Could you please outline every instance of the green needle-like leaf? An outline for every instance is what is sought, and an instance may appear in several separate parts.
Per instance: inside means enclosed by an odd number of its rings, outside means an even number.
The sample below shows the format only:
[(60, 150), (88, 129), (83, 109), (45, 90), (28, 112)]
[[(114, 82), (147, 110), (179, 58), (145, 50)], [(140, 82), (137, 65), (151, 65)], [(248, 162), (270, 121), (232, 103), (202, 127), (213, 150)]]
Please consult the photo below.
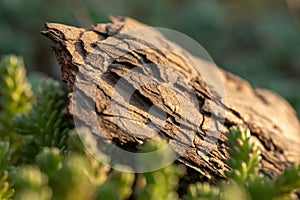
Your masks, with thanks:
[(232, 170), (230, 171), (226, 171), (226, 174), (229, 179), (240, 184), (249, 184), (249, 181), (253, 180), (257, 176), (259, 169), (259, 163), (261, 158), (260, 155), (260, 151), (258, 147), (251, 141), (250, 136), (250, 131), (246, 130), (239, 126), (238, 127), (234, 127), (230, 129), (229, 133), (227, 135), (228, 138), (226, 142), (228, 146), (231, 158), (225, 161)]

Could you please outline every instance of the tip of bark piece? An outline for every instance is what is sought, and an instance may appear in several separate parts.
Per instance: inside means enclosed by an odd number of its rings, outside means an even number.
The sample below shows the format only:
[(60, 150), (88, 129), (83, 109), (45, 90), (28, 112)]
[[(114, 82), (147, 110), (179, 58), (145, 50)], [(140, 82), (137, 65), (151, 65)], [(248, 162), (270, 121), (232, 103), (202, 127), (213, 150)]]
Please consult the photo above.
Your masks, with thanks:
[(74, 40), (78, 39), (79, 36), (85, 29), (67, 25), (56, 23), (46, 22), (45, 25), (46, 31), (42, 31), (42, 35), (44, 35), (49, 38), (55, 42), (57, 42), (63, 40), (67, 41), (68, 40)]
[[(47, 30), (60, 30), (64, 28), (65, 27), (71, 27), (71, 26), (63, 24), (56, 23), (50, 22), (45, 22), (44, 25)], [(74, 28), (73, 26), (72, 28)]]

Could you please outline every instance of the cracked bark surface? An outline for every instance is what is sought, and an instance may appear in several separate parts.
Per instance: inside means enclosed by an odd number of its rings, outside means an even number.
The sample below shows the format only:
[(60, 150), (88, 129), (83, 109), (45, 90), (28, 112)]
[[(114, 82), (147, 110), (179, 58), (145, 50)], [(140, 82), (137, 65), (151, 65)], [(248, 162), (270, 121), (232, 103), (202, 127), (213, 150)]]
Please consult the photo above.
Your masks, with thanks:
[[(173, 144), (174, 150), (181, 155), (178, 160), (187, 166), (197, 171), (210, 180), (217, 180), (225, 178), (224, 170), (229, 168), (223, 161), (228, 155), (225, 144), (226, 134), (230, 127), (240, 124), (250, 129), (253, 138), (261, 148), (262, 156), (262, 170), (271, 177), (280, 174), (287, 166), (300, 161), (300, 126), (294, 111), (284, 99), (269, 90), (252, 88), (248, 82), (237, 76), (216, 68), (225, 93), (224, 97), (213, 83), (207, 84), (207, 79), (192, 66), (198, 65), (202, 69), (208, 71), (213, 68), (213, 64), (209, 62), (194, 56), (167, 39), (160, 33), (153, 29), (147, 29), (146, 39), (135, 34), (134, 30), (148, 26), (126, 17), (111, 17), (112, 23), (98, 24), (88, 29), (78, 28), (61, 24), (51, 23), (46, 23), (46, 31), (41, 32), (53, 41), (56, 45), (53, 49), (61, 69), (63, 79), (72, 90), (76, 79), (83, 85), (78, 91), (84, 97), (80, 100), (84, 109), (79, 114), (73, 110), (72, 103), (73, 98), (70, 99), (68, 112), (75, 118), (85, 119), (90, 117), (91, 111), (96, 115), (96, 126), (91, 126), (82, 121), (86, 125), (94, 132), (100, 126), (105, 136), (105, 143), (113, 142), (127, 149), (135, 150), (150, 136), (146, 133), (140, 134), (128, 134), (128, 130), (121, 128), (119, 123), (126, 127), (126, 124), (149, 125), (147, 130), (163, 137)], [(93, 111), (89, 110), (88, 106), (91, 102), (95, 104)], [(121, 108), (121, 112), (114, 112), (115, 107)], [(90, 86), (91, 82), (97, 86), (95, 90)]]

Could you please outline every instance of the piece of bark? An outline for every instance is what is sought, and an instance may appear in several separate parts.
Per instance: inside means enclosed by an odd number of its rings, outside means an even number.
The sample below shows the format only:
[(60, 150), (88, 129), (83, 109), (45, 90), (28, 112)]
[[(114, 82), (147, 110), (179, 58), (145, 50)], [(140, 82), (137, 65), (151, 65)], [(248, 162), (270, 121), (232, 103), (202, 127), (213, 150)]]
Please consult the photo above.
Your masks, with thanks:
[[(97, 81), (96, 96), (90, 95), (94, 92), (88, 85), (80, 91), (95, 103), (95, 108), (97, 115), (97, 123), (102, 129), (108, 142), (112, 141), (126, 148), (136, 149), (147, 137), (143, 136), (134, 136), (119, 128), (116, 119), (122, 117), (114, 115), (111, 108), (111, 104), (114, 87), (122, 76), (127, 85), (122, 88), (119, 95), (125, 95), (127, 88), (136, 90), (130, 100), (130, 105), (117, 105), (126, 107), (131, 119), (139, 124), (148, 123), (150, 118), (159, 120), (159, 116), (150, 116), (148, 109), (155, 104), (159, 104), (166, 113), (166, 122), (159, 133), (170, 141), (178, 134), (185, 135), (190, 144), (187, 149), (182, 148), (179, 143), (175, 143), (175, 151), (185, 150), (178, 160), (187, 166), (199, 172), (209, 180), (219, 180), (224, 178), (224, 170), (229, 169), (223, 161), (228, 155), (225, 144), (226, 134), (230, 127), (239, 124), (250, 129), (252, 137), (261, 148), (262, 156), (262, 170), (271, 177), (278, 175), (288, 166), (300, 161), (300, 126), (294, 111), (286, 101), (271, 91), (252, 88), (248, 82), (237, 76), (219, 69), (218, 70), (226, 95), (223, 101), (217, 91), (213, 90), (215, 86), (206, 84), (205, 79), (193, 66), (186, 62), (182, 57), (188, 57), (193, 59), (196, 65), (206, 66), (206, 69), (210, 69), (210, 63), (199, 58), (196, 58), (171, 42), (156, 30), (148, 31), (150, 40), (142, 40), (130, 34), (130, 30), (147, 27), (147, 26), (127, 17), (111, 17), (112, 23), (98, 24), (88, 29), (78, 28), (61, 24), (51, 23), (46, 23), (46, 30), (42, 33), (52, 40), (56, 45), (53, 49), (61, 69), (63, 79), (69, 87), (73, 88), (77, 73), (81, 72), (80, 76), (86, 76), (86, 81)], [(134, 85), (146, 76), (124, 76), (130, 69), (137, 68), (143, 70), (146, 64), (152, 64), (159, 75), (158, 79), (162, 82), (170, 82), (174, 70), (188, 80), (192, 90), (179, 80), (173, 88), (184, 100), (189, 101), (191, 91), (195, 92), (198, 103), (195, 107), (199, 115), (198, 123), (188, 121), (181, 127), (180, 115), (184, 112), (189, 112), (189, 108), (180, 108), (180, 104), (168, 89), (155, 83), (138, 87)], [(84, 111), (79, 115), (72, 110), (72, 102), (69, 102), (69, 111), (72, 116), (81, 118), (88, 117), (89, 113)], [(188, 130), (197, 127), (197, 132), (193, 134)], [(211, 131), (212, 122), (217, 127), (215, 131)], [(225, 114), (220, 116), (218, 110), (224, 110)], [(124, 34), (122, 38), (115, 38), (117, 34)], [(178, 54), (172, 53), (176, 46)], [(113, 62), (109, 66), (105, 67), (109, 62)], [(208, 151), (205, 146), (211, 147)], [(104, 76), (97, 77), (100, 73)], [(152, 120), (155, 126), (156, 121)], [(162, 46), (165, 50), (160, 50)]]

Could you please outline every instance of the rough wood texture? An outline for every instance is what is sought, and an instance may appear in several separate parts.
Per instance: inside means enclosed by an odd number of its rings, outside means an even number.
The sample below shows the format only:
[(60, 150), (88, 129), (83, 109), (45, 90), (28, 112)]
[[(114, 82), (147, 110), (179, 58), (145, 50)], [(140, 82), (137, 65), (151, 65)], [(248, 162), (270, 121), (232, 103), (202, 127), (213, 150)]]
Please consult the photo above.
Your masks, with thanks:
[[(93, 25), (90, 30), (54, 23), (46, 23), (46, 29), (43, 33), (56, 44), (54, 51), (61, 68), (63, 79), (72, 89), (78, 71), (85, 73), (92, 73), (86, 79), (97, 76), (96, 70), (104, 74), (103, 78), (94, 77), (98, 82), (96, 94), (96, 99), (89, 95), (93, 92), (87, 85), (81, 92), (93, 99), (95, 103), (98, 122), (109, 141), (113, 141), (125, 147), (137, 147), (147, 138), (142, 135), (137, 137), (128, 134), (117, 126), (115, 119), (121, 116), (114, 116), (110, 108), (115, 85), (122, 76), (130, 88), (136, 90), (130, 100), (130, 105), (126, 105), (130, 118), (138, 123), (148, 123), (150, 118), (158, 120), (159, 116), (150, 116), (148, 109), (154, 104), (160, 104), (166, 113), (166, 121), (159, 134), (170, 140), (177, 134), (186, 134), (191, 143), (185, 153), (178, 160), (201, 173), (208, 180), (224, 179), (224, 170), (229, 168), (222, 162), (228, 155), (224, 142), (226, 137), (226, 133), (231, 126), (241, 124), (250, 129), (252, 136), (259, 145), (262, 152), (262, 167), (265, 173), (272, 177), (279, 174), (287, 166), (300, 160), (300, 127), (294, 111), (286, 101), (272, 92), (264, 89), (253, 89), (248, 82), (237, 76), (219, 69), (218, 72), (222, 80), (225, 89), (226, 99), (221, 101), (216, 91), (211, 93), (203, 78), (190, 64), (185, 62), (181, 57), (194, 57), (182, 50), (182, 55), (171, 53), (174, 44), (155, 30), (148, 32), (154, 36), (151, 40), (143, 41), (127, 34), (125, 38), (111, 39), (114, 35), (124, 33), (137, 28), (147, 26), (132, 19), (124, 17), (111, 17), (112, 23)], [(143, 69), (145, 63), (150, 63), (154, 65), (161, 81), (168, 82), (171, 78), (168, 69), (175, 70), (187, 79), (194, 90), (199, 104), (197, 111), (199, 115), (199, 123), (187, 121), (179, 131), (181, 111), (188, 112), (182, 108), (169, 90), (154, 83), (139, 87), (135, 86), (135, 82), (139, 82), (142, 77), (136, 76), (124, 76), (129, 70), (135, 67)], [(177, 84), (172, 86), (188, 102), (190, 89), (178, 79)], [(225, 110), (225, 121), (219, 120), (216, 107)], [(195, 57), (196, 65), (209, 65), (208, 63)], [(211, 121), (218, 126), (217, 131), (210, 131)], [(198, 130), (195, 134), (191, 135), (188, 129), (196, 126)], [(158, 43), (170, 52), (156, 49)], [(212, 145), (211, 149), (206, 153), (204, 138), (206, 144)], [(69, 110), (71, 115), (76, 115), (70, 105)], [(108, 62), (113, 62), (107, 68), (103, 67)], [(220, 133), (218, 140), (213, 137)], [(90, 113), (81, 112), (83, 116)], [(151, 120), (154, 126), (157, 121)], [(161, 65), (168, 66), (168, 68), (162, 68)], [(129, 88), (122, 88), (125, 92)], [(179, 152), (181, 147), (177, 146)]]

